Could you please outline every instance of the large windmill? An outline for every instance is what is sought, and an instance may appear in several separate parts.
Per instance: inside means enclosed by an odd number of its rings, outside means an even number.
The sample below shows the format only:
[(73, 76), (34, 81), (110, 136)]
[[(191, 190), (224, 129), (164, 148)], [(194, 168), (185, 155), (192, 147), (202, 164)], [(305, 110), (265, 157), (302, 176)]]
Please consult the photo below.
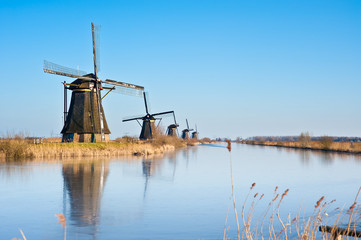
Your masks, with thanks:
[(182, 138), (186, 140), (190, 139), (189, 134), (190, 131), (192, 131), (194, 130), (189, 128), (188, 120), (186, 119), (187, 128), (183, 130), (182, 131)]
[[(157, 119), (161, 120), (161, 118), (155, 118), (155, 116), (157, 116), (169, 114), (173, 114), (174, 119), (175, 123), (176, 123), (174, 111), (161, 112), (159, 113), (150, 114), (148, 110), (147, 100), (145, 92), (143, 92), (144, 99), (145, 105), (146, 115), (144, 116), (129, 118), (123, 119), (123, 122), (131, 121), (136, 120), (142, 128), (139, 139), (143, 140), (152, 139), (154, 136), (156, 129), (155, 122)], [(143, 122), (141, 125), (138, 120), (142, 120)]]
[[(110, 132), (106, 121), (102, 104), (102, 100), (109, 92), (113, 91), (125, 94), (142, 96), (140, 94), (144, 91), (144, 87), (108, 79), (102, 80), (98, 78), (99, 64), (98, 51), (97, 49), (99, 37), (98, 32), (99, 27), (91, 22), (92, 30), (93, 60), (94, 62), (94, 73), (89, 73), (65, 67), (44, 60), (44, 72), (68, 77), (77, 79), (68, 85), (65, 81), (64, 84), (64, 126), (61, 132), (63, 135), (63, 141), (96, 142), (102, 141), (100, 142), (108, 141)], [(72, 95), (69, 110), (67, 113), (67, 95), (66, 90), (72, 90)], [(107, 89), (108, 91), (102, 99), (100, 90)]]

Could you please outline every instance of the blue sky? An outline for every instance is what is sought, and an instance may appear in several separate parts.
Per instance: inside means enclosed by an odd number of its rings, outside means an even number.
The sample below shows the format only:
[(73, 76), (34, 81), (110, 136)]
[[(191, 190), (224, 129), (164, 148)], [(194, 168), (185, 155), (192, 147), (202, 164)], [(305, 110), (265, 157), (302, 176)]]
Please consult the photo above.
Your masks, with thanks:
[[(175, 1), (130, 1), (0, 1), (0, 20), (1, 24), (0, 47), (0, 61), (3, 91), (0, 95), (0, 107), (2, 111), (0, 122), (0, 134), (22, 131), (32, 135), (49, 137), (59, 135), (62, 125), (63, 88), (60, 82), (72, 79), (43, 73), (42, 67), (44, 59), (66, 66), (92, 72), (91, 22), (101, 25), (100, 46), (101, 77), (142, 85), (148, 91), (153, 112), (174, 110), (182, 129), (187, 117), (191, 125), (197, 124), (201, 137), (245, 137), (259, 135), (298, 135), (305, 130), (315, 135), (361, 136), (361, 1), (355, 1)], [(136, 122), (121, 123), (124, 117), (142, 114), (145, 110), (141, 98), (112, 94), (103, 101), (106, 116), (113, 138), (126, 134), (138, 136), (140, 129)], [(170, 123), (171, 119), (165, 119), (164, 124)]]

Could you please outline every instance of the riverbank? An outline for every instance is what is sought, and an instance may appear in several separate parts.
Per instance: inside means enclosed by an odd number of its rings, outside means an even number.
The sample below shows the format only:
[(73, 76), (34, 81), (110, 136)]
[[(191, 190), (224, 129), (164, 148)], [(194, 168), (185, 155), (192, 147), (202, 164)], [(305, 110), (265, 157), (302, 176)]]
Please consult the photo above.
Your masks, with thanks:
[(312, 150), (347, 153), (354, 153), (361, 154), (361, 142), (333, 142), (326, 139), (322, 141), (309, 141), (305, 142), (299, 141), (277, 141), (279, 142), (271, 141), (242, 141), (242, 143), (247, 144), (254, 145), (269, 146), (289, 148), (299, 149)]
[(133, 155), (140, 156), (146, 156), (156, 154), (161, 154), (191, 145), (197, 145), (192, 141), (188, 142), (180, 139), (169, 137), (163, 137), (149, 141), (141, 141), (130, 138), (122, 138), (106, 143), (63, 143), (58, 139), (44, 139), (43, 143), (34, 144), (34, 141), (25, 139), (6, 139), (0, 141), (0, 162), (19, 161), (23, 159), (48, 159), (52, 158), (56, 159), (88, 157), (108, 157), (129, 156)]

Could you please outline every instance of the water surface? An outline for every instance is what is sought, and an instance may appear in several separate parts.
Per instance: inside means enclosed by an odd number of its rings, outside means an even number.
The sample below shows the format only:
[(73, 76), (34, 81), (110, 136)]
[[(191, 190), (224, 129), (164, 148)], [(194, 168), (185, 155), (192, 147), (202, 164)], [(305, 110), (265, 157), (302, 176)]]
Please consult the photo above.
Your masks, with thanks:
[[(28, 239), (63, 239), (64, 230), (58, 222), (54, 214), (63, 213), (67, 219), (67, 239), (222, 239), (227, 210), (231, 205), (231, 192), (230, 161), (232, 159), (236, 201), (239, 212), (252, 184), (257, 183), (250, 196), (251, 201), (255, 192), (266, 196), (258, 203), (255, 218), (263, 212), (272, 198), (274, 189), (277, 185), (281, 194), (286, 188), (290, 189), (281, 206), (280, 213), (284, 217), (297, 215), (301, 206), (304, 215), (308, 216), (312, 214), (315, 203), (321, 196), (325, 196), (327, 201), (337, 200), (331, 208), (351, 206), (360, 185), (361, 156), (357, 155), (330, 153), (238, 144), (233, 144), (231, 154), (222, 144), (191, 147), (162, 157), (113, 159), (84, 159), (80, 161), (51, 161), (43, 163), (31, 162), (20, 164), (0, 164), (0, 233), (1, 239), (21, 238), (18, 228), (22, 229)], [(232, 207), (228, 219), (229, 237), (236, 238), (236, 227)]]

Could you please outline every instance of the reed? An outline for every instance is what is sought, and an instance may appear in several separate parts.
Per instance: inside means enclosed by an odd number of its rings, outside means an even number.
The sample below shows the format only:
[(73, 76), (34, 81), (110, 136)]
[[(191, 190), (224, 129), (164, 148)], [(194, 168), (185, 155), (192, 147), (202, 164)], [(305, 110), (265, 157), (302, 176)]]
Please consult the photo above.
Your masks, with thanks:
[[(326, 198), (323, 196), (316, 202), (312, 214), (306, 217), (300, 214), (301, 210), (293, 218), (290, 213), (285, 217), (281, 216), (280, 211), (283, 201), (286, 197), (290, 189), (287, 189), (281, 194), (276, 186), (272, 197), (263, 213), (265, 214), (260, 214), (254, 221), (255, 215), (256, 207), (264, 197), (264, 194), (254, 193), (256, 184), (253, 183), (243, 203), (242, 210), (242, 216), (241, 239), (252, 240), (256, 239), (269, 240), (286, 240), (290, 239), (313, 240), (319, 239), (328, 240), (334, 239), (334, 232), (328, 233), (319, 232), (319, 227), (327, 224), (335, 229), (348, 219), (347, 223), (346, 234), (355, 230), (361, 218), (360, 207), (357, 202), (361, 187), (356, 195), (354, 203), (349, 207), (347, 211), (339, 210), (335, 215), (330, 218), (328, 214), (332, 205), (335, 201), (326, 202)], [(224, 229), (224, 235), (223, 239), (227, 239), (226, 230), (229, 231), (230, 226), (227, 226), (228, 211)], [(345, 235), (337, 239), (348, 239), (349, 237)], [(253, 195), (252, 202), (248, 203), (249, 198)]]

